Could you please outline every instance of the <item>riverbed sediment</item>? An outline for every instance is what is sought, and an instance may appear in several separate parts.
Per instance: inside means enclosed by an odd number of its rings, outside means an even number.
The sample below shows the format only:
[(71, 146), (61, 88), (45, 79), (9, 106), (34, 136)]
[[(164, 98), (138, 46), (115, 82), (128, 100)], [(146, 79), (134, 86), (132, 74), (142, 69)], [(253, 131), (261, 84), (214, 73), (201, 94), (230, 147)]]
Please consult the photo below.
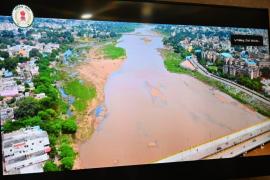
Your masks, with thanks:
[[(118, 66), (119, 70), (109, 76), (106, 81), (102, 81), (105, 93), (105, 99), (103, 98), (107, 109), (106, 116), (101, 124), (98, 125), (100, 128), (92, 134), (90, 139), (81, 144), (80, 148), (81, 164), (81, 168), (92, 168), (114, 166), (151, 163), (178, 152), (183, 149), (207, 142), (212, 139), (224, 136), (240, 130), (265, 120), (263, 115), (242, 106), (245, 106), (228, 95), (188, 75), (182, 74), (169, 73), (164, 66), (163, 59), (157, 49), (163, 48), (162, 37), (154, 36), (149, 27), (137, 29), (140, 35), (144, 35), (150, 40), (146, 42), (139, 36), (135, 34), (131, 35), (123, 35), (118, 46), (124, 48), (127, 54), (127, 58), (122, 66)], [(90, 71), (86, 66), (85, 72)]]
[[(122, 57), (114, 60), (104, 57), (100, 47), (94, 47), (90, 49), (85, 61), (79, 64), (75, 67), (75, 71), (79, 73), (79, 78), (83, 80), (86, 84), (93, 85), (96, 89), (96, 96), (88, 105), (86, 112), (77, 116), (79, 124), (78, 125), (78, 130), (76, 134), (76, 143), (73, 145), (77, 152), (81, 151), (80, 150), (80, 144), (91, 137), (91, 135), (95, 130), (98, 126), (101, 121), (104, 117), (106, 112), (106, 107), (103, 105), (104, 101), (104, 87), (107, 80), (110, 75), (114, 72), (120, 68), (124, 61), (125, 57)], [(74, 169), (80, 169), (81, 167), (80, 157), (80, 153), (78, 153), (77, 158), (75, 162)], [(102, 106), (103, 110), (97, 118), (95, 114), (95, 110), (98, 106)]]

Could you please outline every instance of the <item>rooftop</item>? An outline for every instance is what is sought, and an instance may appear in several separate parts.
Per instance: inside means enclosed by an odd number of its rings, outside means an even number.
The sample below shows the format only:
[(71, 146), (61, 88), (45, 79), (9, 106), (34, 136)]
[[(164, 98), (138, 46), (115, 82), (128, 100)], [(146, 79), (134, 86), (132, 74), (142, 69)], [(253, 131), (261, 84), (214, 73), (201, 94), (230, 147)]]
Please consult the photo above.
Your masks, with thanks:
[(243, 60), (249, 65), (256, 65), (256, 62), (253, 60), (246, 58), (240, 58)]
[(232, 58), (232, 55), (229, 53), (223, 52), (225, 53), (221, 53), (222, 56), (226, 58)]

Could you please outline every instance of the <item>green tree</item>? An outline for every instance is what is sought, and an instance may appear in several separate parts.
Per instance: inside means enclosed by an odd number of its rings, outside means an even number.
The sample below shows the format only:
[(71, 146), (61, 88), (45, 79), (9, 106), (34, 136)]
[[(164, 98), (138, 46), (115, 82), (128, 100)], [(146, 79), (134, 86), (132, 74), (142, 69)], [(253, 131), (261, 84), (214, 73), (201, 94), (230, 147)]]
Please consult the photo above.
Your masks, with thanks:
[(49, 141), (51, 146), (55, 146), (57, 141), (57, 137), (55, 135), (51, 134), (49, 136)]
[(59, 120), (55, 120), (53, 121), (49, 121), (43, 122), (41, 126), (42, 126), (42, 130), (43, 129), (49, 133), (50, 134), (54, 134), (52, 135), (58, 136), (60, 134), (61, 130), (61, 121)]
[(63, 170), (72, 170), (74, 163), (74, 157), (66, 157), (62, 159), (61, 158), (61, 163), (62, 165), (61, 166)]
[(5, 58), (5, 59), (9, 58), (9, 53), (6, 51), (0, 51), (0, 57)]
[(0, 35), (1, 37), (10, 38), (14, 38), (14, 35), (13, 31), (5, 30), (3, 30)]
[(47, 160), (43, 167), (44, 172), (59, 171), (59, 169), (55, 163), (53, 161), (49, 160), (48, 162)]
[(49, 157), (52, 159), (56, 158), (55, 157), (58, 153), (58, 152), (55, 146), (51, 146), (51, 151), (49, 153)]
[(72, 140), (72, 138), (70, 136), (66, 135), (62, 135), (60, 139), (61, 144), (70, 144)]
[(56, 99), (52, 100), (52, 98), (50, 97), (46, 97), (42, 99), (41, 98), (40, 103), (42, 107), (42, 109), (46, 109), (50, 108), (55, 110), (56, 108), (57, 110), (57, 104), (58, 106)]
[(60, 157), (62, 158), (69, 157), (75, 157), (76, 154), (75, 153), (73, 149), (70, 145), (66, 143), (62, 143), (59, 149), (60, 153)]
[(27, 127), (40, 126), (41, 122), (41, 121), (40, 117), (36, 116), (26, 119), (21, 119), (14, 121), (6, 121), (3, 126), (3, 131), (6, 133), (10, 132), (23, 128)]
[(14, 70), (16, 68), (19, 61), (20, 60), (16, 57), (12, 58), (8, 58), (4, 60), (4, 64), (2, 66), (6, 69), (10, 71)]
[(41, 107), (38, 101), (32, 97), (27, 97), (20, 100), (16, 103), (18, 107), (15, 111), (14, 113), (16, 118), (18, 119), (21, 118), (33, 117), (33, 116), (37, 115), (38, 111), (42, 108)]
[(54, 119), (57, 115), (58, 114), (54, 111), (56, 110), (50, 109), (46, 109), (46, 110), (38, 112), (38, 116), (40, 116), (42, 120), (50, 120)]
[(31, 49), (29, 53), (29, 57), (37, 57), (41, 56), (41, 54), (38, 49), (34, 48), (32, 49)]
[(246, 76), (242, 76), (239, 78), (238, 79), (239, 84), (243, 85), (253, 90), (257, 91), (261, 91), (262, 87), (262, 83), (261, 83), (259, 78), (255, 79), (250, 79), (250, 78)]
[(63, 121), (62, 126), (62, 131), (63, 133), (72, 134), (76, 132), (77, 130), (77, 126), (76, 122), (74, 118), (70, 118), (68, 119)]
[(24, 83), (25, 88), (30, 88), (30, 85), (28, 83)]

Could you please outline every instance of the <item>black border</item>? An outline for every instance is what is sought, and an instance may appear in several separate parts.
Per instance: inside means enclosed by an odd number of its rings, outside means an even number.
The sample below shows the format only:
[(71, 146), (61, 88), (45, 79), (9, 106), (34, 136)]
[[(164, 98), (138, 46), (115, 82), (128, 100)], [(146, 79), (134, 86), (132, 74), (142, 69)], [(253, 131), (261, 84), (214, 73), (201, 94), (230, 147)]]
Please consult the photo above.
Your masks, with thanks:
[[(110, 178), (133, 179), (142, 179), (146, 178), (153, 179), (170, 179), (175, 176), (175, 180), (184, 177), (189, 179), (193, 178), (202, 179), (219, 179), (238, 178), (270, 175), (270, 156), (247, 157), (241, 157), (226, 159), (204, 160), (158, 164), (138, 165), (117, 167), (90, 169), (67, 171), (63, 172), (16, 175), (2, 176), (7, 179), (19, 178), (22, 179), (35, 179), (39, 178), (43, 179), (54, 178), (69, 178), (76, 177), (94, 179)], [(170, 24), (197, 25), (214, 26), (237, 27), (260, 28), (269, 30), (269, 24), (268, 9), (249, 8), (214, 5), (160, 1), (157, 2), (149, 1), (144, 2), (136, 0), (134, 1), (116, 1), (121, 4), (125, 4), (118, 7), (123, 13), (112, 12), (109, 13), (105, 12), (94, 16), (93, 20), (113, 20), (131, 22), (146, 22)], [(69, 0), (62, 1), (58, 0), (1, 0), (0, 15), (10, 16), (13, 8), (18, 4), (25, 4), (29, 6), (37, 17), (50, 17), (68, 19), (78, 19), (84, 8), (82, 1), (77, 0), (76, 2)], [(139, 12), (145, 3), (149, 5), (154, 9), (154, 13), (150, 17), (145, 17)], [(177, 9), (180, 10), (187, 9), (189, 11), (174, 13)], [(167, 6), (163, 12), (158, 8)]]

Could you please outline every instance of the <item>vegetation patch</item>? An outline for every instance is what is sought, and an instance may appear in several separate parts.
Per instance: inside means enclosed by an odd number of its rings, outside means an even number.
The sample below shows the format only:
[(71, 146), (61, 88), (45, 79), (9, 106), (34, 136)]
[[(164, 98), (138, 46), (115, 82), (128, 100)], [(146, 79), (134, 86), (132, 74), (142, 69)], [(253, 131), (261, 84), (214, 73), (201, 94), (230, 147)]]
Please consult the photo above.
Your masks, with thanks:
[(115, 44), (107, 44), (109, 45), (105, 45), (102, 49), (103, 52), (106, 58), (115, 59), (121, 58), (126, 56), (126, 54), (125, 49), (118, 47), (115, 46)]
[(96, 95), (96, 91), (95, 87), (91, 86), (88, 86), (85, 84), (76, 79), (73, 79), (65, 83), (64, 88), (65, 92), (75, 98), (75, 101), (73, 105), (78, 112), (82, 112), (86, 110), (88, 102), (92, 100)]

